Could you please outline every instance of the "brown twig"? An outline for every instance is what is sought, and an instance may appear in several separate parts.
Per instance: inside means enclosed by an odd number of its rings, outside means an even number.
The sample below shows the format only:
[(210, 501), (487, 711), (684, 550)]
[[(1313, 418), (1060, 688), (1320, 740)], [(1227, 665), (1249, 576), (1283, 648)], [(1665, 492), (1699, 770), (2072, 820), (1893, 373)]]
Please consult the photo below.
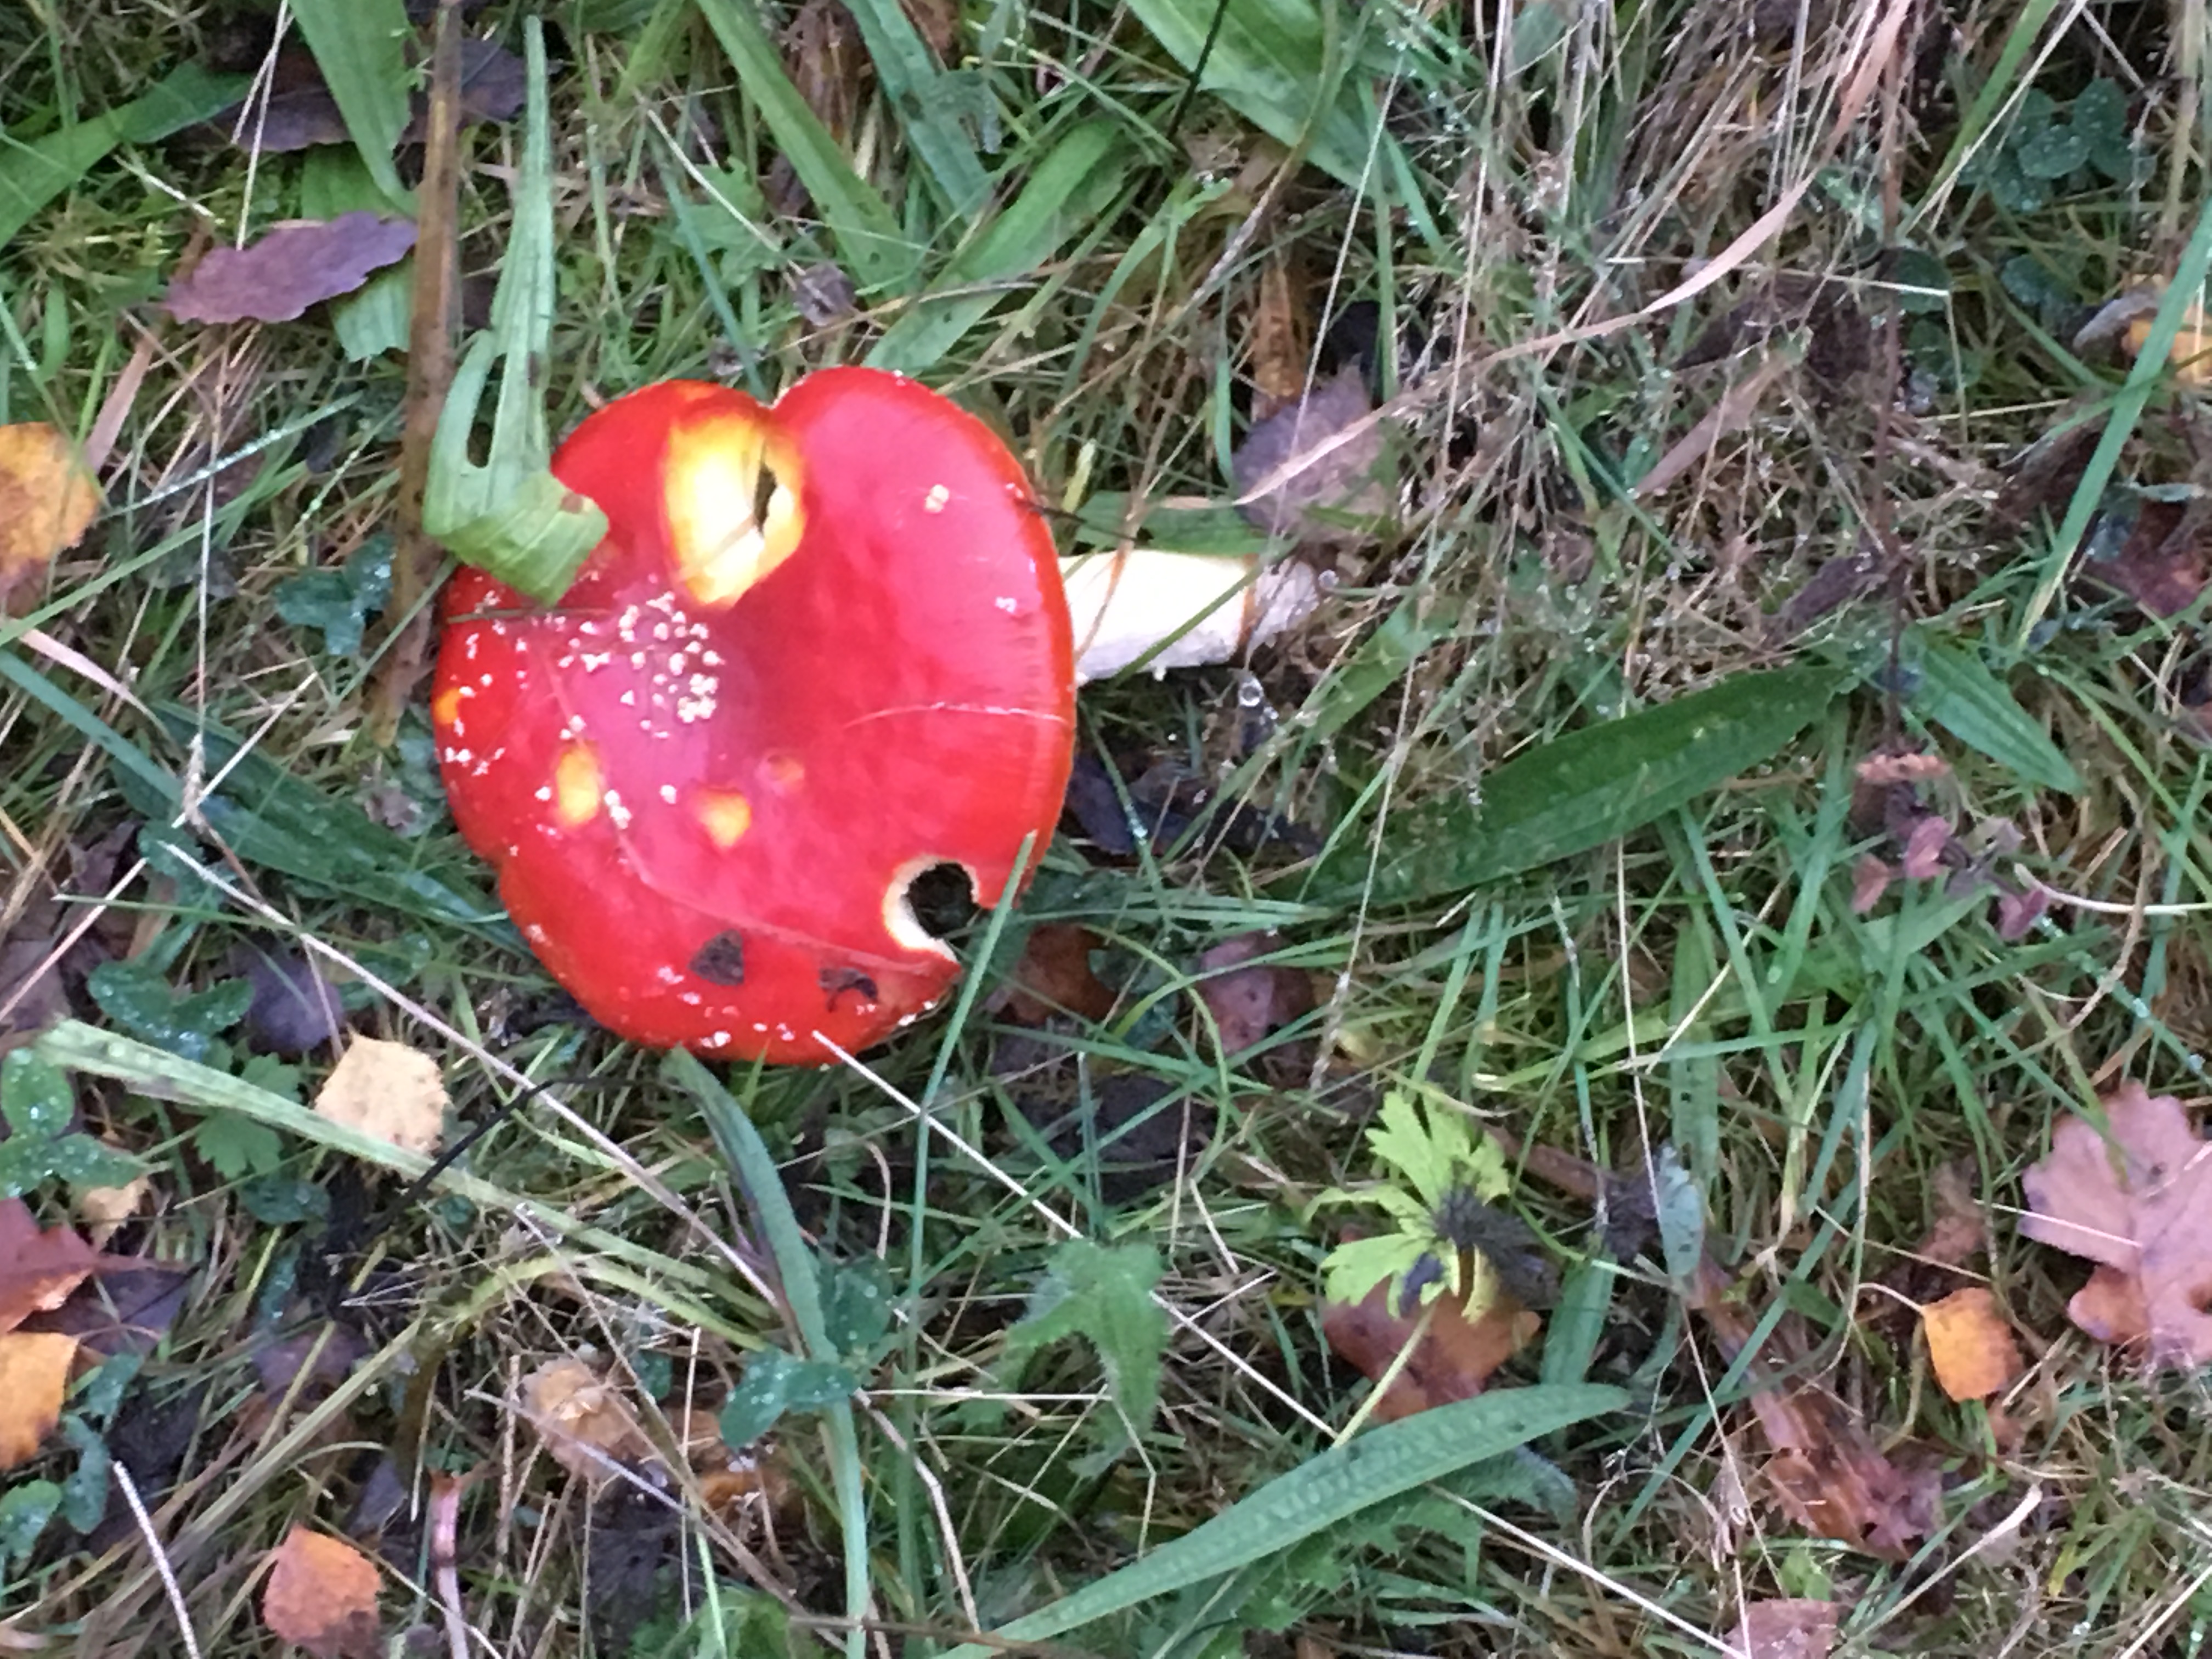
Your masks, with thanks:
[(397, 534), (387, 615), (391, 631), (374, 682), (370, 714), (373, 740), (384, 746), (393, 741), (405, 705), (427, 672), (433, 620), (429, 605), (443, 554), (422, 529), (422, 511), (433, 441), (453, 372), (457, 278), (457, 234), (460, 130), (460, 21), (459, 0), (441, 0), (432, 64), (420, 202), (400, 466)]

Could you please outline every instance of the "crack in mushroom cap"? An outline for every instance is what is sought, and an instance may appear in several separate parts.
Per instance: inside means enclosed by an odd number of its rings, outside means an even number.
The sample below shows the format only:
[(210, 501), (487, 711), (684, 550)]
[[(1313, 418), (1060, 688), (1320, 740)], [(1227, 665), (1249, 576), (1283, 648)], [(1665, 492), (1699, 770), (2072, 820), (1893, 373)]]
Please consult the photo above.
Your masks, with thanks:
[[(942, 998), (958, 970), (950, 951), (915, 923), (903, 891), (916, 872), (941, 862), (965, 868), (979, 903), (995, 903), (1028, 836), (1033, 867), (1057, 816), (1073, 750), (1072, 641), (1054, 547), (1018, 465), (982, 423), (910, 380), (862, 368), (809, 375), (769, 411), (738, 391), (672, 382), (617, 400), (584, 422), (555, 457), (555, 474), (606, 511), (611, 532), (556, 609), (541, 612), (479, 573), (465, 570), (450, 587), (433, 708), (455, 821), (473, 848), (499, 866), (502, 898), (541, 960), (598, 1019), (633, 1041), (738, 1056), (817, 1061), (876, 1042)], [(724, 544), (745, 565), (735, 580), (713, 574)]]

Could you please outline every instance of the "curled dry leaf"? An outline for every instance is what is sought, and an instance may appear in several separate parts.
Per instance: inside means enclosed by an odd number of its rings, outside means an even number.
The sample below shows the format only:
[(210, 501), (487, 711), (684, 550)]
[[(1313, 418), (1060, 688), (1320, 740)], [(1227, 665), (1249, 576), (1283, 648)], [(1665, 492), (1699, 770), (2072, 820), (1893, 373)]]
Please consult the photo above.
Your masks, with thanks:
[[(1844, 1402), (1811, 1381), (1784, 1375), (1790, 1359), (1788, 1322), (1755, 1358), (1748, 1404), (1771, 1453), (1760, 1473), (1782, 1510), (1808, 1531), (1894, 1561), (1906, 1558), (1914, 1541), (1932, 1533), (1938, 1517), (1939, 1476), (1933, 1467), (1904, 1466), (1882, 1452)], [(1694, 1302), (1724, 1356), (1732, 1361), (1748, 1346), (1754, 1324), (1749, 1310), (1728, 1295), (1725, 1279), (1708, 1265)]]
[(1923, 1308), (1922, 1313), (1932, 1365), (1938, 1384), (1954, 1401), (1986, 1399), (2007, 1388), (2022, 1370), (2021, 1357), (2010, 1327), (1987, 1287), (1969, 1285)]
[(522, 1409), (556, 1461), (596, 1486), (615, 1478), (612, 1463), (639, 1463), (654, 1459), (657, 1454), (619, 1389), (579, 1359), (557, 1360), (532, 1372), (521, 1382)]
[(434, 1151), (441, 1137), (447, 1097), (436, 1061), (402, 1043), (357, 1036), (318, 1092), (313, 1108), (320, 1115), (413, 1152), (426, 1153)]
[(75, 1337), (52, 1333), (14, 1331), (0, 1336), (0, 1472), (13, 1468), (33, 1457), (58, 1423), (77, 1345)]
[(358, 289), (375, 270), (398, 261), (414, 246), (416, 233), (413, 222), (365, 211), (349, 212), (330, 221), (302, 221), (283, 225), (244, 248), (211, 250), (186, 274), (173, 281), (162, 304), (179, 320), (210, 324), (249, 320), (279, 321), (299, 318), (311, 305)]
[(1746, 1659), (1826, 1659), (1835, 1644), (1838, 1612), (1835, 1603), (1802, 1598), (1773, 1598), (1745, 1605), (1739, 1637)]
[(57, 554), (77, 543), (89, 526), (101, 502), (98, 486), (85, 467), (76, 446), (59, 430), (42, 422), (0, 425), (0, 601), (13, 589), (39, 577)]
[[(1480, 1394), (1491, 1375), (1536, 1335), (1541, 1318), (1501, 1290), (1480, 1315), (1470, 1321), (1458, 1298), (1445, 1295), (1433, 1303), (1429, 1327), (1414, 1352), (1376, 1407), (1374, 1419), (1382, 1423)], [(1332, 1351), (1372, 1379), (1381, 1380), (1418, 1328), (1419, 1319), (1398, 1316), (1389, 1306), (1389, 1282), (1386, 1279), (1357, 1304), (1332, 1300), (1322, 1304), (1322, 1331)]]
[(150, 1176), (143, 1174), (119, 1186), (84, 1188), (75, 1192), (75, 1206), (94, 1249), (104, 1248), (115, 1231), (145, 1203), (151, 1192)]
[(86, 1241), (64, 1225), (41, 1231), (27, 1206), (20, 1199), (0, 1200), (0, 1332), (11, 1331), (32, 1314), (59, 1309), (75, 1288), (100, 1266), (100, 1256)]
[(264, 1626), (279, 1638), (305, 1649), (318, 1659), (371, 1659), (381, 1650), (381, 1628), (377, 1609), (381, 1576), (373, 1562), (347, 1541), (296, 1525), (270, 1556), (270, 1572), (264, 1590), (262, 1609)]
[(2021, 1224), (2024, 1235), (2097, 1263), (2089, 1281), (2069, 1303), (2069, 1315), (2081, 1329), (2106, 1342), (2142, 1346), (2154, 1365), (2193, 1366), (2212, 1363), (2212, 1316), (2203, 1310), (2212, 1285), (2212, 1147), (2194, 1131), (2177, 1098), (2153, 1095), (2132, 1080), (2102, 1101), (2111, 1140), (2085, 1118), (2069, 1118), (2054, 1129), (2051, 1153), (2027, 1171), (2022, 1182), (2032, 1212)]

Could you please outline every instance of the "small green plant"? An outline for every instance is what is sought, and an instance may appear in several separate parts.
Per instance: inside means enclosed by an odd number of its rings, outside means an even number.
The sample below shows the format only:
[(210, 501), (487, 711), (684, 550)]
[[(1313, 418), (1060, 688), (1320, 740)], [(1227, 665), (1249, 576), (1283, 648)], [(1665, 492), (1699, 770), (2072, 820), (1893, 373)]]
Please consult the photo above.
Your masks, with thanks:
[(68, 1079), (61, 1071), (21, 1048), (0, 1061), (0, 1116), (4, 1116), (9, 1135), (0, 1145), (0, 1198), (18, 1198), (47, 1182), (60, 1181), (77, 1188), (121, 1186), (140, 1174), (140, 1164), (70, 1126), (75, 1104)]
[(1386, 1279), (1391, 1285), (1390, 1304), (1401, 1310), (1428, 1304), (1447, 1291), (1462, 1299), (1470, 1316), (1479, 1313), (1496, 1295), (1498, 1279), (1479, 1248), (1491, 1212), (1488, 1201), (1503, 1197), (1510, 1186), (1502, 1151), (1494, 1141), (1472, 1129), (1467, 1118), (1446, 1102), (1431, 1101), (1425, 1112), (1409, 1092), (1392, 1090), (1383, 1098), (1378, 1125), (1368, 1131), (1367, 1140), (1382, 1178), (1354, 1189), (1330, 1188), (1316, 1200), (1316, 1206), (1350, 1203), (1378, 1206), (1394, 1224), (1390, 1231), (1339, 1243), (1323, 1261), (1326, 1295), (1333, 1301), (1358, 1303)]
[(2064, 107), (2039, 89), (2030, 88), (2021, 97), (2012, 124), (2000, 140), (1984, 147), (1962, 176), (1968, 183), (1984, 186), (1999, 207), (2018, 216), (2039, 211), (2057, 196), (2094, 189), (2100, 178), (2120, 185), (2134, 181), (2139, 161), (2128, 137), (2126, 95), (2116, 82), (2100, 77), (2091, 82)]
[(319, 630), (326, 654), (344, 658), (359, 654), (366, 623), (381, 614), (390, 592), (393, 540), (387, 535), (379, 535), (362, 544), (337, 568), (316, 568), (289, 578), (277, 587), (274, 599), (276, 612), (288, 624)]

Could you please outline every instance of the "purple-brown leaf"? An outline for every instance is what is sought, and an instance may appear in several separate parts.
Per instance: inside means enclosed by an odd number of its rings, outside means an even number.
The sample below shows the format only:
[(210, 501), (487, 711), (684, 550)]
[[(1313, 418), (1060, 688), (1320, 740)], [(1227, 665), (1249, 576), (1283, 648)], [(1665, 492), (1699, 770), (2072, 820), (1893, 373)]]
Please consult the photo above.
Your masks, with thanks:
[(376, 270), (398, 261), (413, 247), (417, 230), (411, 221), (356, 210), (328, 221), (297, 222), (281, 226), (243, 249), (217, 249), (206, 254), (189, 274), (172, 283), (163, 304), (179, 320), (211, 324), (246, 320), (279, 321), (299, 318), (311, 305), (356, 290)]

